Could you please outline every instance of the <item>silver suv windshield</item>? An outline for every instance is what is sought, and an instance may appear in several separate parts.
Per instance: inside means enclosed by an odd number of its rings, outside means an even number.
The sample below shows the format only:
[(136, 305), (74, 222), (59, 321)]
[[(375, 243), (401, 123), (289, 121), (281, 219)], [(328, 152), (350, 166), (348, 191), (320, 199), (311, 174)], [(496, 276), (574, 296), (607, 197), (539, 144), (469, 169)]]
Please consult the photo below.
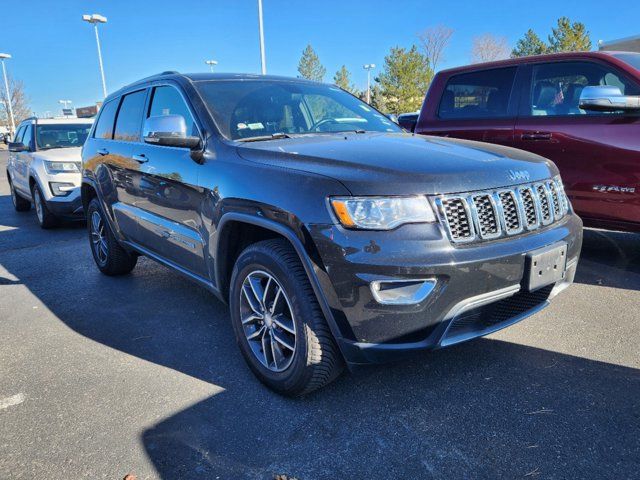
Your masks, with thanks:
[(41, 150), (50, 149), (76, 147), (83, 145), (91, 128), (91, 124), (38, 124), (36, 127), (36, 140), (37, 148)]
[(213, 80), (197, 82), (197, 88), (209, 108), (222, 135), (227, 138), (240, 141), (252, 139), (284, 138), (297, 135), (344, 132), (402, 132), (399, 127), (375, 109), (335, 86), (291, 81), (248, 80), (242, 81)]

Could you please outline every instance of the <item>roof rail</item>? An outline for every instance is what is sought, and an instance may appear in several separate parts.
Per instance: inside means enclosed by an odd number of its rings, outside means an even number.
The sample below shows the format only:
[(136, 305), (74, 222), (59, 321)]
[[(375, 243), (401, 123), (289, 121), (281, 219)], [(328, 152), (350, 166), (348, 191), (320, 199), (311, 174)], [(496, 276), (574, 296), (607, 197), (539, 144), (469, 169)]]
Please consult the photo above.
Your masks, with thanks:
[(159, 74), (160, 75), (176, 74), (180, 74), (179, 73), (178, 71), (167, 70), (169, 71), (164, 71)]

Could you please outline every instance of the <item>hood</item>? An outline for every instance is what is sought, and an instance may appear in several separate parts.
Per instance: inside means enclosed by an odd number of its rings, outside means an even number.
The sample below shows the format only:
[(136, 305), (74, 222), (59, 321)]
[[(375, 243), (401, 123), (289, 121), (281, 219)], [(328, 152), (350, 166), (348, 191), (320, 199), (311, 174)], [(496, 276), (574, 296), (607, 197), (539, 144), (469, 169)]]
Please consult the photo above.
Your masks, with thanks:
[(293, 138), (243, 144), (238, 147), (238, 153), (245, 159), (313, 173), (334, 178), (342, 183), (355, 195), (448, 194), (496, 188), (547, 179), (559, 173), (553, 163), (537, 155), (507, 147), (471, 141), (397, 133), (369, 133), (363, 134), (349, 133), (338, 135), (307, 135)]
[(70, 147), (68, 148), (61, 148), (37, 151), (35, 155), (43, 160), (52, 161), (81, 162), (81, 147)]

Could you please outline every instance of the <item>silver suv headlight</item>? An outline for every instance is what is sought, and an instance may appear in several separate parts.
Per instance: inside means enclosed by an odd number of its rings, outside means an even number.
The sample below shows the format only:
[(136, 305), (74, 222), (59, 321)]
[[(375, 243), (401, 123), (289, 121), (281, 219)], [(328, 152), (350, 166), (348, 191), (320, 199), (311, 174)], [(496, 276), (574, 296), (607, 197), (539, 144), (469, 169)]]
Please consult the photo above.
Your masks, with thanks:
[(436, 222), (436, 217), (426, 197), (422, 196), (411, 196), (409, 197), (331, 197), (330, 203), (334, 213), (344, 227), (371, 230), (390, 230), (404, 224), (417, 223)]
[(79, 164), (74, 162), (64, 162), (48, 161), (44, 161), (45, 170), (50, 174), (80, 172)]

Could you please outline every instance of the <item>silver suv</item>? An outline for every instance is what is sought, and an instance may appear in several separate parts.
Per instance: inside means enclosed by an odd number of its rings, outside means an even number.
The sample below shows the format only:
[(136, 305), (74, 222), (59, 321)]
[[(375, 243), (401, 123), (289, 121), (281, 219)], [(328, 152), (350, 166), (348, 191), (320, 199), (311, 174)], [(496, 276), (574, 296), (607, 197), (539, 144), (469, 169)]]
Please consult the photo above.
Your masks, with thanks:
[(80, 196), (81, 172), (80, 173), (81, 148), (93, 123), (93, 119), (38, 119), (34, 117), (23, 121), (19, 125), (13, 142), (8, 144), (9, 156), (7, 171), (14, 206), (17, 211), (28, 211), (34, 203), (38, 221), (41, 227), (47, 229), (55, 226), (60, 218), (82, 218), (82, 204)]

